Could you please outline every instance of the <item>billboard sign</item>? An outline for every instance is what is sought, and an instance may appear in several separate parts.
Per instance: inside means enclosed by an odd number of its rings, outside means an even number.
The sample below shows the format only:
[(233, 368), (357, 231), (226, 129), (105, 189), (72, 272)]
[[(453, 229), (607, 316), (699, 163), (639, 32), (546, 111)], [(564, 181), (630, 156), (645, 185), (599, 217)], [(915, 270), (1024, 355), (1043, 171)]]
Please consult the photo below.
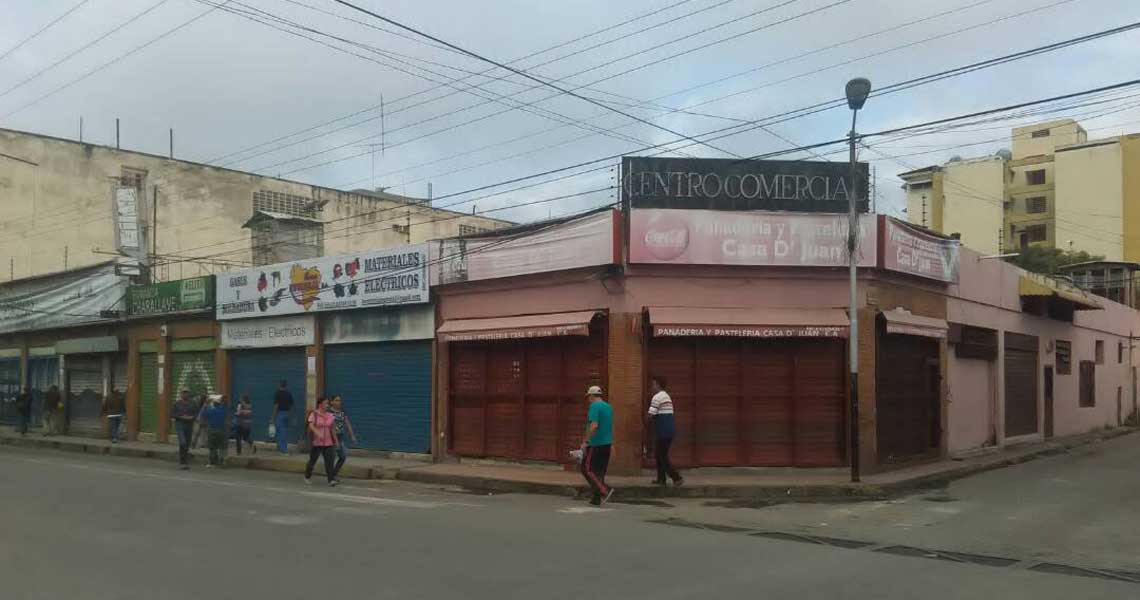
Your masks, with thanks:
[(152, 315), (213, 308), (215, 287), (214, 275), (143, 285), (132, 285), (127, 290), (127, 311), (130, 316)]
[(588, 214), (581, 218), (522, 232), (470, 239), (458, 238), (431, 241), (432, 285), (456, 283), (612, 264), (620, 261), (620, 249), (617, 245), (617, 212), (612, 210)]
[[(631, 208), (655, 208), (741, 210), (766, 210), (846, 213), (852, 188), (848, 162), (782, 161), (648, 157), (622, 157), (622, 201)], [(856, 175), (858, 208), (860, 212), (867, 212), (868, 164), (858, 162)]]
[(948, 283), (957, 283), (959, 274), (960, 241), (937, 236), (895, 219), (883, 216), (881, 229), (883, 238), (881, 267), (889, 270)]
[[(812, 213), (801, 214), (787, 213), (704, 210), (636, 209), (632, 212), (630, 227), (630, 263), (819, 267), (841, 267), (848, 265), (847, 248), (848, 221), (846, 216)], [(875, 267), (877, 255), (874, 217), (860, 214), (858, 266)]]
[(114, 321), (122, 310), (128, 279), (116, 273), (116, 264), (105, 263), (100, 265), (7, 283), (0, 286), (0, 333), (61, 327), (83, 324)]
[(419, 244), (330, 257), (294, 261), (224, 273), (216, 277), (216, 316), (220, 320), (309, 313), (429, 302), (427, 245)]

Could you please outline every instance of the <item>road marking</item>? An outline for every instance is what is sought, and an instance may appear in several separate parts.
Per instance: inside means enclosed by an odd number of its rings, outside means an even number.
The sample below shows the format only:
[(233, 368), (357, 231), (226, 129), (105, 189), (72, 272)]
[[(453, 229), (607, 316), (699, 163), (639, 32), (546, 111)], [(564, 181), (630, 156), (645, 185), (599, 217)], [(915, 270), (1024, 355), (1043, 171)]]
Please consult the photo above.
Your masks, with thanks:
[[(308, 492), (290, 487), (269, 486), (246, 482), (225, 481), (194, 476), (189, 474), (180, 475), (144, 472), (126, 469), (17, 456), (12, 458), (18, 461), (84, 470), (111, 473), (125, 476), (146, 478), (184, 483), (205, 484), (218, 486), (254, 489), (285, 494), (298, 494), (324, 497), (331, 500), (339, 500), (356, 503), (393, 506), (402, 506), (412, 508), (435, 508), (451, 506), (481, 508), (485, 505), (468, 503), (411, 501), (373, 496), (358, 496), (346, 494), (318, 492)], [(363, 490), (367, 488), (354, 486), (354, 488)]]
[(597, 513), (610, 512), (614, 509), (591, 507), (570, 507), (559, 509), (558, 512), (566, 514), (588, 514)]

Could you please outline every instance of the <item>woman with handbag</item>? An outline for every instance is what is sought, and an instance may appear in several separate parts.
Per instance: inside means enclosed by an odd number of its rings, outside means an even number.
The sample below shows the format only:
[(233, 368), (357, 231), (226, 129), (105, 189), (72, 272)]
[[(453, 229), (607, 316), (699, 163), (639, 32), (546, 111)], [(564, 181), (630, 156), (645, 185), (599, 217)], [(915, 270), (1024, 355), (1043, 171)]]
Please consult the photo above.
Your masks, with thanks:
[(306, 418), (307, 425), (306, 429), (311, 447), (304, 477), (306, 484), (311, 484), (311, 476), (318, 457), (322, 457), (329, 487), (337, 485), (336, 472), (334, 465), (337, 436), (335, 430), (335, 418), (328, 409), (327, 402), (324, 397), (318, 397), (316, 401), (316, 408)]

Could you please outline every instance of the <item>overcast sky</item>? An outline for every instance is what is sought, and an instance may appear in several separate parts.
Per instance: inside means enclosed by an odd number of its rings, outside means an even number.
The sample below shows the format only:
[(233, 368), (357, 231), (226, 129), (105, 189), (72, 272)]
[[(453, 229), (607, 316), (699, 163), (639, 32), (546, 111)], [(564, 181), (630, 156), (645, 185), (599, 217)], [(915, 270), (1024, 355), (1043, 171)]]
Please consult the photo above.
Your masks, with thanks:
[[(222, 8), (255, 14), (292, 34), (194, 0), (89, 0), (64, 19), (0, 60), (0, 126), (76, 139), (83, 116), (87, 142), (114, 144), (114, 118), (122, 119), (122, 145), (129, 149), (166, 154), (168, 128), (175, 128), (175, 156), (340, 188), (387, 186), (394, 192), (425, 197), (431, 181), (438, 206), (486, 210), (611, 186), (616, 160), (594, 166), (603, 168), (528, 189), (476, 200), (464, 190), (622, 153), (652, 153), (642, 148), (677, 140), (677, 135), (555, 91), (467, 56), (459, 55), (329, 0), (233, 0)], [(864, 75), (880, 86), (1140, 20), (1140, 1), (1123, 0), (653, 0), (538, 2), (531, 0), (356, 0), (360, 5), (479, 54), (532, 72), (591, 98), (675, 132), (693, 136), (841, 97), (847, 79)], [(1135, 79), (1140, 71), (1140, 32), (1131, 32), (871, 100), (860, 115), (859, 130), (867, 132)], [(959, 155), (970, 157), (1008, 147), (1008, 128), (1031, 118), (931, 136), (869, 141), (880, 154), (860, 153), (876, 168), (879, 212), (902, 214), (897, 173)], [(682, 150), (701, 157), (749, 156), (839, 137), (850, 127), (846, 109), (827, 111), (714, 141)], [(0, 27), (0, 54), (77, 5), (81, 0), (8, 0)], [(1081, 117), (1092, 138), (1140, 130), (1140, 109), (1120, 101), (1050, 114)], [(490, 214), (525, 221), (610, 203), (617, 197), (607, 190)], [(275, 142), (267, 142), (356, 113), (350, 118)], [(131, 19), (118, 31), (61, 61)], [(158, 38), (154, 43), (115, 62), (116, 58)], [(847, 160), (840, 149), (830, 160)]]

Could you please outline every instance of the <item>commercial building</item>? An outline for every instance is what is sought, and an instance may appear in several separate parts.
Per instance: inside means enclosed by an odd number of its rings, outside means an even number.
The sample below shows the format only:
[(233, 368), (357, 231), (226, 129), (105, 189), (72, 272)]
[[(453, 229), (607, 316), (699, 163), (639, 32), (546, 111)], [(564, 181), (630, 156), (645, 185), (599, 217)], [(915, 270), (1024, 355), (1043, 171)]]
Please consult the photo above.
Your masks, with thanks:
[(1076, 121), (1066, 119), (1013, 128), (1011, 135), (1012, 151), (1001, 151), (995, 156), (955, 161), (899, 174), (907, 194), (907, 221), (944, 234), (960, 234), (965, 245), (988, 254), (1037, 246), (1083, 251), (1112, 260), (1140, 261), (1140, 212), (1135, 208), (1140, 202), (1140, 135), (1132, 134), (1089, 141), (1087, 133)]
[(155, 266), (148, 275), (152, 281), (174, 280), (250, 266), (422, 242), (426, 240), (495, 229), (507, 225), (504, 221), (430, 207), (430, 200), (406, 197), (382, 191), (344, 191), (167, 157), (19, 131), (0, 129), (0, 254), (6, 279), (21, 279), (104, 262), (112, 255), (126, 255)]

